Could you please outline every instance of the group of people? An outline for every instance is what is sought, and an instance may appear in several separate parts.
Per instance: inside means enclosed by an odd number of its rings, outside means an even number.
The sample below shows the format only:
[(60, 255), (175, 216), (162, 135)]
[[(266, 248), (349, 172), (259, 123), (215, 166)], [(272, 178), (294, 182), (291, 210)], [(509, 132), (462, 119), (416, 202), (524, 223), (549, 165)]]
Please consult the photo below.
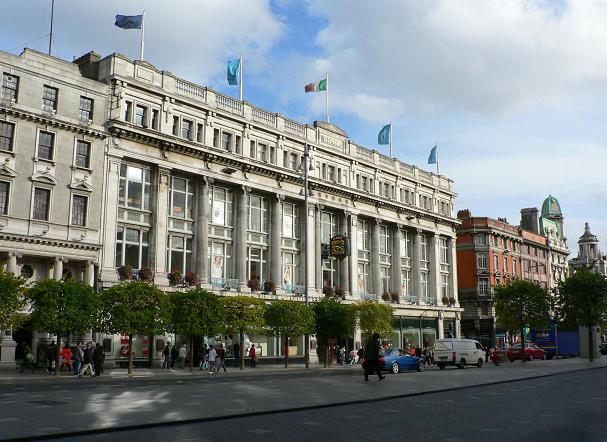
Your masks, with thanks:
[[(227, 373), (226, 358), (228, 354), (228, 347), (222, 343), (215, 345), (203, 344), (200, 349), (198, 366), (199, 370), (209, 370), (209, 374), (218, 373), (223, 369), (224, 373)], [(174, 369), (176, 364), (179, 369), (184, 369), (188, 351), (185, 343), (181, 347), (173, 346), (168, 342), (163, 349), (163, 356), (162, 369)], [(255, 368), (257, 363), (257, 352), (255, 344), (252, 344), (245, 349), (245, 354), (249, 359), (251, 368)], [(234, 366), (238, 367), (240, 363), (240, 345), (236, 341), (232, 346), (232, 353), (234, 356)]]
[[(78, 342), (73, 348), (69, 343), (65, 343), (60, 349), (59, 354), (59, 367), (56, 366), (57, 345), (54, 340), (47, 346), (46, 353), (46, 359), (47, 365), (46, 369), (48, 373), (54, 373), (57, 369), (60, 374), (65, 370), (75, 376), (81, 377), (89, 372), (92, 377), (100, 376), (103, 372), (103, 368), (105, 356), (102, 346), (97, 342), (94, 347), (92, 341), (85, 344)], [(23, 343), (25, 359), (30, 362), (33, 360), (31, 349), (27, 343)]]

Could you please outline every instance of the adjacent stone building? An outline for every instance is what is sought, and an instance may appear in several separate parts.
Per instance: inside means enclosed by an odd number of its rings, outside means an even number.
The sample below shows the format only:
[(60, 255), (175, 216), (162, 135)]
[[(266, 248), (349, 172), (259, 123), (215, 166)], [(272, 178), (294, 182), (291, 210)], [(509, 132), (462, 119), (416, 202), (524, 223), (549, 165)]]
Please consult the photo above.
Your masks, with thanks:
[(569, 260), (569, 269), (573, 272), (579, 269), (586, 269), (594, 273), (598, 273), (607, 276), (607, 256), (599, 248), (599, 238), (590, 231), (589, 223), (585, 223), (584, 234), (578, 239), (578, 257)]

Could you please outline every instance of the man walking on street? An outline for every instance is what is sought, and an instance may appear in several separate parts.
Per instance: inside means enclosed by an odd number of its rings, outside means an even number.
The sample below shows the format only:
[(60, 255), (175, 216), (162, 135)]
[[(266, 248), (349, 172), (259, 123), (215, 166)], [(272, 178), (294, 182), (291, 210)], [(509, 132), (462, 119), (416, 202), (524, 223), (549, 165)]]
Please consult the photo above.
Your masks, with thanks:
[(105, 357), (102, 346), (98, 342), (93, 352), (93, 369), (96, 376), (100, 376), (103, 371), (103, 366)]
[(178, 365), (180, 369), (184, 368), (185, 361), (187, 354), (187, 349), (185, 344), (183, 344), (179, 350), (178, 357)]
[(170, 358), (171, 352), (170, 343), (167, 343), (164, 348), (163, 351), (163, 355), (164, 359), (162, 365), (161, 364), (161, 369), (170, 369), (171, 362)]
[(378, 363), (379, 361), (379, 352), (380, 348), (379, 335), (380, 334), (374, 333), (367, 343), (366, 347), (365, 354), (366, 363), (364, 373), (364, 380), (368, 382), (369, 380), (369, 374), (377, 374), (380, 381), (386, 377), (381, 374)]
[(216, 366), (215, 368), (216, 363), (217, 353), (213, 345), (211, 345), (209, 349), (208, 359), (209, 361), (209, 373), (212, 374), (216, 371)]
[(79, 377), (82, 377), (82, 375), (86, 374), (87, 370), (90, 370), (92, 378), (96, 376), (92, 366), (93, 358), (93, 350), (90, 342), (88, 342), (84, 350), (83, 363), (82, 368), (79, 374)]
[(256, 348), (254, 344), (251, 344), (251, 346), (249, 350), (250, 362), (250, 364), (251, 368), (255, 368), (256, 364)]
[(54, 339), (47, 348), (47, 372), (50, 373), (54, 372), (53, 364), (55, 363), (55, 360), (57, 348)]
[(219, 364), (217, 368), (217, 372), (219, 373), (220, 369), (224, 368), (223, 369), (225, 374), (227, 371), (225, 363), (225, 350), (223, 344), (220, 344), (218, 348), (217, 353), (219, 360)]
[(84, 352), (82, 348), (82, 342), (78, 342), (75, 348), (74, 353), (74, 376), (76, 376), (80, 375), (80, 370), (82, 363), (84, 355)]

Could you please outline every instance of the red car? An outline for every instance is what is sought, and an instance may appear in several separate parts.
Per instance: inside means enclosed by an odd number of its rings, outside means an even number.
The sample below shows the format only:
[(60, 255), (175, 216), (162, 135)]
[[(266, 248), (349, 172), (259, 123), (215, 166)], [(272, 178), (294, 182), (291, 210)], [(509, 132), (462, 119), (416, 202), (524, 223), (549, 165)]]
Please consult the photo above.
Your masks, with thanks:
[[(544, 350), (539, 348), (535, 345), (526, 343), (525, 346), (525, 359), (529, 361), (533, 359), (546, 359), (546, 354)], [(514, 362), (516, 360), (522, 360), (521, 348), (521, 344), (515, 344), (507, 350), (507, 357), (510, 362)]]

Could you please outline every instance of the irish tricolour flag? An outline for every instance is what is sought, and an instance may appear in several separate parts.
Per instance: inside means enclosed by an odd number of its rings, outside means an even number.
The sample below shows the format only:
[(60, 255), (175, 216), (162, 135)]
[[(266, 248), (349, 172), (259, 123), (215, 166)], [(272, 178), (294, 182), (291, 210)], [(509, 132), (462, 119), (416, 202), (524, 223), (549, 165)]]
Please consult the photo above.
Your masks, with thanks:
[(324, 79), (319, 81), (311, 83), (305, 86), (305, 91), (306, 93), (311, 92), (326, 91), (327, 87), (327, 81), (328, 80)]

